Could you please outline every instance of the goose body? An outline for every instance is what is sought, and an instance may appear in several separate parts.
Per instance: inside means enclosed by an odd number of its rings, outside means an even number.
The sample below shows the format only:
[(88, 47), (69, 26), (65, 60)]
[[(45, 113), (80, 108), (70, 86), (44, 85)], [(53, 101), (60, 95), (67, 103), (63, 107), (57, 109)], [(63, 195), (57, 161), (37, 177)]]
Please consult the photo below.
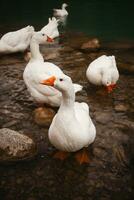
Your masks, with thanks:
[[(67, 152), (75, 152), (85, 147), (88, 147), (94, 141), (96, 134), (96, 130), (94, 125), (89, 115), (89, 106), (85, 103), (81, 103), (75, 102), (75, 94), (73, 85), (70, 77), (65, 76), (55, 77), (54, 88), (55, 88), (59, 90), (62, 94), (62, 99), (60, 107), (52, 122), (52, 123), (49, 129), (49, 139), (52, 144), (59, 150)], [(42, 85), (46, 83), (46, 81), (42, 81)], [(49, 81), (47, 81), (47, 84), (49, 84)]]
[(112, 89), (112, 86), (114, 86), (118, 80), (119, 78), (119, 73), (116, 64), (115, 57), (113, 56), (109, 56), (103, 55), (95, 60), (89, 65), (87, 70), (86, 73), (87, 78), (92, 84), (99, 85), (103, 85), (107, 87)]
[(66, 8), (68, 5), (64, 3), (63, 5), (62, 3), (62, 8), (60, 9), (53, 9), (54, 13), (54, 16), (59, 17), (63, 17), (68, 15), (68, 13), (66, 9)]
[(81, 103), (75, 102), (74, 105), (73, 110), (65, 108), (61, 113), (60, 109), (54, 118), (49, 130), (49, 139), (52, 144), (59, 150), (67, 152), (75, 152), (82, 149), (82, 148), (87, 147), (94, 141), (96, 133), (96, 130), (94, 125), (90, 117), (89, 116), (89, 109), (87, 104), (85, 103)]
[(28, 26), (19, 30), (7, 33), (0, 39), (0, 53), (8, 53), (23, 52), (29, 47), (30, 41), (34, 32), (34, 28), (32, 26)]
[(58, 20), (54, 17), (51, 18), (53, 19), (49, 18), (49, 20), (48, 24), (41, 29), (42, 33), (43, 31), (47, 36), (48, 34), (50, 38), (54, 38), (59, 37), (58, 25), (58, 21), (60, 20)]
[[(32, 97), (39, 103), (44, 103), (48, 104), (52, 106), (59, 106), (61, 102), (61, 92), (50, 86), (48, 86), (44, 87), (44, 86), (40, 84), (40, 82), (44, 77), (47, 78), (51, 76), (53, 74), (57, 76), (60, 75), (64, 75), (64, 74), (60, 68), (54, 64), (49, 62), (44, 62), (43, 58), (39, 50), (39, 44), (43, 43), (46, 40), (42, 39), (42, 43), (37, 36), (38, 35), (41, 37), (45, 37), (43, 36), (42, 36), (41, 32), (37, 32), (39, 33), (35, 33), (31, 40), (30, 46), (31, 54), (31, 58), (24, 71), (23, 75), (24, 81)], [(74, 83), (74, 87), (76, 92), (82, 89), (81, 85), (75, 84)]]

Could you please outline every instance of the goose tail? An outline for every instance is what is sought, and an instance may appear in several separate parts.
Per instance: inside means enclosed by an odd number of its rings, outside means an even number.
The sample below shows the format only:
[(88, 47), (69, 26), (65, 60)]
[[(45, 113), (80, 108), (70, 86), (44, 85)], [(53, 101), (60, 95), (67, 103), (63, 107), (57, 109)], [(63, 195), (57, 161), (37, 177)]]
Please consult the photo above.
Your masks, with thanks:
[(74, 86), (75, 93), (76, 93), (82, 90), (83, 88), (84, 87), (78, 84), (73, 84)]

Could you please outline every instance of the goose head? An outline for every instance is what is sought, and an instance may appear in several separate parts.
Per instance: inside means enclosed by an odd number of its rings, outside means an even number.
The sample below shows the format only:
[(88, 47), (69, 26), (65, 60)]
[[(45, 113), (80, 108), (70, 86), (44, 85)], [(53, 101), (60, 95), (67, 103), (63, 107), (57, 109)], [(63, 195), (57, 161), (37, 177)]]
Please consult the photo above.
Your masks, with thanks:
[[(105, 87), (106, 86), (108, 93), (112, 92), (113, 90), (116, 86), (116, 82), (117, 82), (119, 78), (119, 74), (116, 64), (115, 56), (107, 56), (103, 55), (105, 56), (99, 57), (103, 59), (103, 66), (105, 63), (105, 69), (102, 74), (102, 83)], [(109, 66), (109, 68), (106, 67)]]
[(40, 44), (44, 44), (46, 42), (53, 42), (53, 39), (51, 38), (43, 32), (39, 31), (40, 32), (36, 32), (33, 34), (32, 41), (36, 41), (36, 43)]
[(45, 33), (47, 35), (51, 38), (54, 38), (59, 36), (58, 25), (59, 25), (58, 21), (59, 23), (59, 19), (57, 19), (54, 17), (48, 19), (48, 24), (41, 29), (41, 32)]
[(54, 87), (55, 88), (61, 92), (63, 93), (67, 92), (66, 93), (72, 89), (72, 88), (74, 89), (71, 78), (65, 75), (62, 75), (58, 77), (52, 76), (47, 79), (41, 81), (41, 84)]
[(110, 93), (111, 93), (116, 86), (116, 84), (117, 80), (109, 74), (107, 73), (106, 72), (103, 76), (102, 81), (102, 83), (105, 87), (106, 85), (107, 92)]
[(63, 3), (62, 5), (62, 9), (65, 9), (68, 5), (69, 4)]

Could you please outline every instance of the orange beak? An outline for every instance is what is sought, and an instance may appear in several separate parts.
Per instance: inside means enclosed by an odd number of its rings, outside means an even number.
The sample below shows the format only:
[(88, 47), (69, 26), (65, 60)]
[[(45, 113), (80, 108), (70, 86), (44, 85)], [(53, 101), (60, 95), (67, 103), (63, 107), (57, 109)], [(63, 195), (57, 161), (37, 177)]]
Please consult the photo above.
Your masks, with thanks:
[(54, 39), (51, 38), (47, 36), (47, 42), (51, 42), (49, 43), (54, 42)]
[(116, 86), (116, 84), (111, 84), (107, 86), (106, 85), (108, 93), (111, 93)]
[(54, 86), (54, 81), (55, 83), (56, 77), (54, 76), (51, 77), (45, 80), (41, 81), (41, 84), (49, 86)]

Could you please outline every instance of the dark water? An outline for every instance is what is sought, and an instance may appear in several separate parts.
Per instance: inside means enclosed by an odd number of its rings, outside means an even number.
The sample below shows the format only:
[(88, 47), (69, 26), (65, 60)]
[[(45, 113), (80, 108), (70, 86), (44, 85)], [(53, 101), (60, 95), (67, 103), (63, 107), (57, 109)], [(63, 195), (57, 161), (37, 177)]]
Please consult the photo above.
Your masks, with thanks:
[[(129, 0), (75, 0), (69, 1), (65, 1), (69, 5), (68, 9), (69, 13), (67, 28), (69, 30), (84, 32), (89, 35), (98, 37), (101, 39), (107, 40), (134, 39), (134, 11), (133, 13), (134, 2)], [(24, 26), (29, 24), (34, 25), (37, 30), (46, 24), (48, 17), (52, 16), (52, 9), (55, 8), (60, 7), (63, 1), (59, 0), (40, 0), (36, 1), (32, 0), (25, 0), (21, 1), (15, 0), (9, 1), (1, 0), (0, 13), (0, 32), (3, 33), (6, 31), (12, 30), (16, 28)]]

